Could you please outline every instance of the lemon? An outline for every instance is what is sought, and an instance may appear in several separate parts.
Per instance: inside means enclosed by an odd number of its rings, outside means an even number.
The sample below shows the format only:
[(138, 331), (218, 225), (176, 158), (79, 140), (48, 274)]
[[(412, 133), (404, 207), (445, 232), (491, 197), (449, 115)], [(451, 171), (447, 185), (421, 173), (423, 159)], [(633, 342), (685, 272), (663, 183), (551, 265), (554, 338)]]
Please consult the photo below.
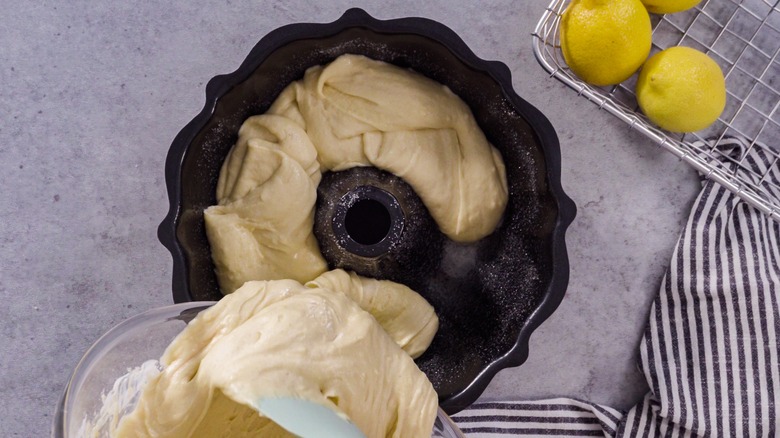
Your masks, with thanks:
[(641, 0), (649, 12), (655, 14), (666, 14), (680, 12), (692, 8), (701, 2), (701, 0)]
[(649, 119), (663, 129), (675, 132), (692, 132), (702, 130), (714, 122), (724, 110), (726, 99), (726, 89), (723, 73), (715, 61), (705, 54), (692, 48), (679, 46), (667, 49), (656, 54), (646, 61), (639, 75), (635, 90), (640, 109)]
[(560, 28), (560, 39), (562, 52), (566, 62), (573, 72), (583, 80), (593, 85), (600, 86), (617, 84), (629, 78), (646, 60), (651, 48), (651, 22), (647, 11), (640, 0), (573, 0), (563, 13)]

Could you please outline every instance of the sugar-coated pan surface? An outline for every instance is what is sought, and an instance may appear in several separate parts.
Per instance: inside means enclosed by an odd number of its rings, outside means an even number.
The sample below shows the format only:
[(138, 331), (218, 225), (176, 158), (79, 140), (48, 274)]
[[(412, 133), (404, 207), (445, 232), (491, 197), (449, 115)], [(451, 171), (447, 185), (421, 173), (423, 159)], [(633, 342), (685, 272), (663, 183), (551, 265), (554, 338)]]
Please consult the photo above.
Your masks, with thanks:
[(236, 140), (239, 127), (247, 117), (265, 112), (287, 84), (301, 78), (308, 67), (328, 63), (344, 53), (360, 54), (414, 70), (448, 86), (469, 105), (489, 141), (501, 151), (506, 164), (510, 195), (503, 222), (492, 235), (472, 245), (457, 245), (443, 240), (434, 256), (440, 260), (425, 264), (427, 271), (405, 276), (393, 271), (381, 277), (399, 280), (421, 293), (435, 306), (442, 325), (429, 351), (416, 361), (435, 386), (445, 411), (455, 413), (476, 400), (498, 370), (523, 363), (528, 356), (528, 339), (532, 331), (555, 310), (566, 290), (569, 269), (563, 234), (575, 215), (575, 206), (560, 187), (560, 153), (557, 137), (547, 118), (513, 92), (509, 70), (503, 63), (479, 60), (452, 30), (428, 19), (408, 18), (380, 22), (359, 9), (349, 10), (338, 20), (327, 24), (294, 24), (283, 27), (262, 38), (236, 72), (211, 79), (206, 89), (206, 107), (175, 138), (166, 161), (166, 178), (171, 209), (157, 231), (161, 242), (173, 253), (173, 301), (216, 300), (220, 297), (203, 221), (203, 209), (216, 203), (215, 194), (221, 163)]

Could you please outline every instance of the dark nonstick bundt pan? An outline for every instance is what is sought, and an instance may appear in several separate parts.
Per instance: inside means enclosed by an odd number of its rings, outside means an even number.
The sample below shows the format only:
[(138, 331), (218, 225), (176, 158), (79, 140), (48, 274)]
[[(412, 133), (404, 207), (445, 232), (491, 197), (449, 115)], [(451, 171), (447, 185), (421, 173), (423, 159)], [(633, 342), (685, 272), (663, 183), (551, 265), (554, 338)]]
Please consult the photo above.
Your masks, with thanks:
[(532, 331), (553, 312), (565, 294), (569, 270), (564, 234), (575, 214), (575, 207), (560, 186), (560, 153), (557, 135), (544, 115), (513, 92), (509, 69), (503, 63), (479, 59), (452, 30), (436, 22), (418, 17), (379, 21), (360, 9), (351, 9), (335, 22), (324, 24), (291, 24), (275, 30), (261, 40), (235, 72), (213, 78), (206, 87), (206, 106), (175, 138), (169, 152), (165, 168), (170, 210), (158, 230), (159, 239), (173, 255), (173, 297), (175, 302), (221, 299), (204, 227), (203, 210), (216, 203), (215, 192), (221, 164), (237, 138), (238, 129), (247, 117), (265, 112), (286, 85), (302, 77), (307, 68), (329, 62), (346, 53), (358, 54), (412, 69), (447, 86), (468, 104), (489, 141), (501, 152), (506, 165), (510, 199), (502, 222), (493, 234), (471, 245), (455, 244), (442, 235), (412, 189), (402, 179), (370, 167), (325, 174), (318, 190), (315, 232), (322, 251), (332, 268), (341, 267), (368, 276), (402, 282), (429, 299), (440, 318), (440, 329), (428, 351), (416, 361), (437, 389), (442, 407), (450, 414), (461, 410), (478, 398), (494, 375), (503, 368), (520, 365), (528, 357), (528, 341)]

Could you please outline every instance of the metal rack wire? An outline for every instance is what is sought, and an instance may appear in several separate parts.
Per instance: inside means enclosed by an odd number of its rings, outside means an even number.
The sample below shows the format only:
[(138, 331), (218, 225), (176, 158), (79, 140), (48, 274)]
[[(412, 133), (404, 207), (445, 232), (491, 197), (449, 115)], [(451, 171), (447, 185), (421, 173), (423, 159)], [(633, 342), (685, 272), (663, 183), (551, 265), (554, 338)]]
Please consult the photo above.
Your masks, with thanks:
[[(594, 87), (582, 81), (567, 67), (560, 50), (559, 27), (561, 16), (570, 0), (552, 0), (533, 32), (534, 52), (538, 61), (550, 74), (605, 110), (646, 135), (706, 176), (716, 181), (775, 220), (780, 221), (780, 187), (767, 176), (780, 168), (780, 0), (705, 0), (693, 9), (679, 13), (653, 17), (653, 53), (677, 45), (689, 46), (707, 53), (719, 64), (725, 75), (727, 90), (727, 105), (721, 117), (710, 127), (700, 132), (685, 134), (669, 133), (655, 126), (639, 111), (634, 92), (637, 75), (620, 84), (610, 87)], [(746, 149), (736, 157), (726, 150), (714, 147), (714, 141), (729, 137), (745, 138)], [(758, 150), (772, 162), (763, 172), (748, 166), (746, 158), (751, 150)]]

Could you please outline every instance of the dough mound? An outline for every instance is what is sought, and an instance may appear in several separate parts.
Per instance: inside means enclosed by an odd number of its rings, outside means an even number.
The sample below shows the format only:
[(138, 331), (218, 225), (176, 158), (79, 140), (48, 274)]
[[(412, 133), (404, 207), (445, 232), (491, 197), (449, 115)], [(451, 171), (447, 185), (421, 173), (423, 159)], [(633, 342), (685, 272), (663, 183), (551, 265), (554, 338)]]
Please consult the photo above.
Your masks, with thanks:
[(373, 166), (400, 176), (413, 187), (444, 234), (456, 242), (472, 242), (491, 234), (502, 218), (508, 197), (505, 169), (500, 153), (487, 140), (466, 104), (445, 86), (412, 71), (357, 55), (343, 55), (328, 65), (309, 68), (302, 80), (290, 84), (280, 95), (266, 114), (249, 118), (240, 129), (238, 141), (223, 164), (217, 190), (218, 204), (205, 211), (206, 228), (222, 292), (230, 293), (246, 281), (288, 278), (306, 282), (325, 271), (327, 265), (319, 252), (312, 230), (317, 185), (322, 171), (337, 171), (359, 166)]
[(427, 349), (438, 329), (438, 318), (433, 308), (423, 297), (404, 285), (390, 281), (370, 279), (338, 269), (324, 273), (319, 277), (305, 284), (306, 286), (341, 291), (374, 317), (397, 344), (413, 358), (417, 358)]
[(321, 176), (315, 150), (304, 130), (288, 118), (271, 115), (250, 117), (241, 127), (238, 141), (223, 164), (217, 188), (218, 205), (207, 208), (204, 213), (205, 225), (220, 286), (223, 293), (230, 293), (249, 280), (291, 279), (307, 282), (326, 270), (328, 266), (320, 253), (313, 231), (316, 188)]

